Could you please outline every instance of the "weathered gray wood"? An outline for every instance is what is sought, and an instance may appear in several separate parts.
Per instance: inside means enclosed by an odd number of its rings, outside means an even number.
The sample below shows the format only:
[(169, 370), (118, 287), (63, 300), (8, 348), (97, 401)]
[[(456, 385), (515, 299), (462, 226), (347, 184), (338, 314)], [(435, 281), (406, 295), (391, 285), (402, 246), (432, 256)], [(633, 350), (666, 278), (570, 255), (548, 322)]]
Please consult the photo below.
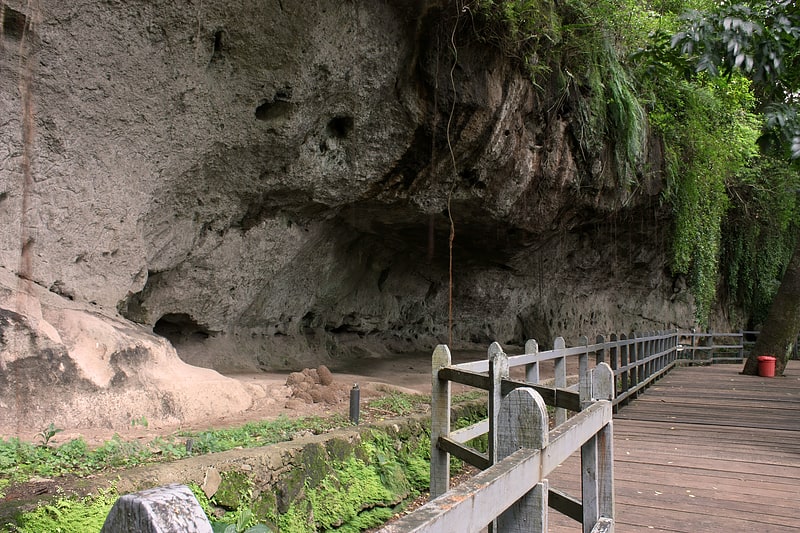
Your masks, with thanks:
[(614, 457), (613, 430), (613, 423), (611, 420), (605, 427), (596, 434), (597, 452), (598, 494), (598, 513), (600, 518), (615, 519)]
[(498, 428), (497, 424), (502, 402), (502, 380), (509, 378), (509, 369), (507, 356), (498, 342), (493, 342), (488, 349), (489, 369), (489, 376), (491, 383), (491, 388), (489, 392), (489, 425), (488, 456), (491, 464), (497, 463), (498, 459), (497, 451), (498, 447)]
[(612, 412), (611, 403), (607, 401), (598, 401), (568, 420), (565, 424), (550, 431), (548, 435), (548, 443), (545, 454), (541, 450), (521, 449), (439, 497), (430, 501), (418, 510), (381, 529), (381, 533), (426, 533), (477, 532), (484, 528), (492, 518), (498, 516), (568, 458), (582, 444), (588, 440), (611, 420)]
[[(579, 379), (578, 388), (581, 405), (582, 408), (591, 398), (591, 379), (589, 367), (589, 359), (588, 348), (587, 351), (578, 355), (579, 361)], [(579, 344), (588, 347), (588, 338), (582, 335), (579, 339)]]
[[(628, 366), (629, 362), (628, 357), (628, 345), (625, 343), (621, 343), (619, 350), (619, 367), (618, 367), (621, 385), (621, 390), (627, 391), (631, 389), (629, 378), (630, 371)], [(627, 340), (626, 334), (620, 334), (619, 339), (621, 341)]]
[(615, 396), (615, 383), (613, 371), (609, 365), (605, 363), (599, 363), (592, 371), (592, 398), (595, 400), (613, 400)]
[(432, 356), (432, 382), (431, 405), (431, 450), (430, 473), (430, 491), (432, 499), (448, 491), (450, 475), (450, 464), (449, 453), (439, 447), (439, 438), (448, 436), (450, 429), (450, 395), (451, 385), (449, 381), (440, 377), (439, 372), (442, 368), (450, 366), (452, 358), (449, 348), (445, 345), (438, 345), (435, 349)]
[[(589, 533), (600, 517), (614, 518), (613, 497), (613, 439), (611, 421), (607, 425), (581, 447), (583, 531)], [(610, 367), (605, 363), (600, 363), (592, 370), (592, 400), (612, 400), (614, 396), (614, 375)]]
[(581, 501), (564, 492), (551, 487), (549, 490), (548, 501), (549, 507), (570, 518), (579, 523), (582, 523), (582, 505)]
[(491, 465), (488, 454), (483, 453), (447, 437), (440, 437), (438, 443), (440, 450), (444, 451), (473, 466), (482, 470), (487, 468)]
[[(548, 418), (545, 404), (541, 397), (530, 388), (521, 388), (513, 391), (503, 399), (498, 418), (498, 442), (497, 459), (501, 460), (522, 448), (541, 449), (548, 444)], [(497, 521), (497, 532), (502, 533), (521, 533), (529, 531), (547, 531), (547, 504), (548, 488), (545, 481), (538, 484), (500, 516)]]
[(488, 374), (472, 370), (466, 369), (460, 366), (451, 365), (440, 370), (439, 375), (440, 379), (466, 385), (488, 391), (491, 387), (491, 381)]
[(455, 442), (463, 443), (488, 433), (489, 429), (489, 422), (487, 418), (471, 425), (451, 432), (450, 431), (449, 438)]
[[(595, 365), (605, 361), (606, 350), (605, 348), (601, 348), (596, 351), (596, 356)], [(605, 346), (605, 335), (598, 335), (596, 338), (596, 344)]]
[[(566, 361), (565, 357), (561, 357), (554, 360), (554, 386), (557, 388), (564, 388), (567, 386), (566, 373)], [(562, 408), (556, 408), (554, 418), (556, 426), (562, 424), (567, 420), (567, 411)], [(554, 352), (565, 349), (565, 340), (561, 337), (557, 337), (554, 341)]]
[[(532, 361), (525, 366), (525, 380), (530, 383), (539, 383), (540, 379), (540, 365), (537, 359)], [(538, 342), (533, 339), (526, 341), (525, 350), (526, 355), (538, 355), (539, 351)]]
[(591, 533), (614, 533), (614, 521), (610, 519), (606, 518), (600, 518), (594, 527), (592, 528)]
[(121, 496), (112, 507), (101, 530), (102, 533), (212, 533), (212, 528), (198, 501), (188, 487), (178, 484), (171, 484)]
[[(629, 357), (630, 361), (634, 365), (634, 369), (631, 375), (631, 385), (635, 387), (639, 383), (643, 380), (645, 364), (640, 360), (644, 359), (645, 350), (644, 346), (649, 342), (641, 339), (641, 335), (637, 335), (636, 333), (631, 333), (630, 338), (632, 338), (636, 341), (631, 345)], [(634, 397), (639, 394), (637, 393)]]
[(501, 382), (502, 394), (506, 395), (516, 388), (531, 388), (541, 395), (547, 405), (558, 407), (569, 410), (578, 411), (581, 409), (579, 394), (569, 389), (548, 387), (530, 384), (526, 382), (506, 379)]
[(542, 455), (540, 450), (521, 449), (502, 461), (479, 473), (437, 498), (432, 500), (414, 512), (381, 529), (380, 533), (476, 533), (482, 530), (492, 518), (498, 516), (514, 502), (520, 499), (541, 479), (542, 465)]
[(584, 533), (590, 533), (599, 516), (598, 507), (598, 489), (597, 466), (597, 447), (596, 436), (592, 436), (588, 441), (581, 446), (581, 481), (582, 505), (583, 517), (582, 521)]
[(572, 417), (566, 422), (550, 431), (548, 438), (549, 442), (546, 455), (543, 459), (543, 471), (545, 476), (556, 468), (581, 446), (593, 436), (612, 419), (612, 410), (611, 403), (607, 401), (598, 401)]

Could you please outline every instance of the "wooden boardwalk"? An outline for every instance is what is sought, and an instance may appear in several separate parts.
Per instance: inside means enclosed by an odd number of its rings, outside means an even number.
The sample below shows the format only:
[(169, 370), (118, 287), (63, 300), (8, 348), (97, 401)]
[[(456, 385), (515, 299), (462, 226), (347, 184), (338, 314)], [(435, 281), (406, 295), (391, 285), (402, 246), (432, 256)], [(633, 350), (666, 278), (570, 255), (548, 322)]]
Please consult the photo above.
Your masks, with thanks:
[[(784, 377), (772, 379), (738, 375), (741, 365), (717, 365), (705, 367), (677, 367), (614, 416), (615, 478), (617, 533), (644, 531), (683, 532), (800, 532), (800, 361), (791, 361)], [(579, 459), (573, 456), (550, 477), (551, 486), (579, 496)], [(550, 532), (580, 531), (580, 525), (561, 515), (550, 512)]]

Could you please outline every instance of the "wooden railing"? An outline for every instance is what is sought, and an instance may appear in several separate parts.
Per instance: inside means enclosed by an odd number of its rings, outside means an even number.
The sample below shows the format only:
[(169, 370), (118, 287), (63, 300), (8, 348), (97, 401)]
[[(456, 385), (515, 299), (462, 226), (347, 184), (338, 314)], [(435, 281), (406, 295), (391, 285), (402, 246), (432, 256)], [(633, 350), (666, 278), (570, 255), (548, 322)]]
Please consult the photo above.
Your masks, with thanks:
[[(477, 532), (493, 522), (495, 531), (546, 531), (549, 507), (582, 523), (584, 532), (614, 531), (612, 408), (614, 380), (612, 369), (602, 361), (589, 371), (587, 346), (575, 354), (581, 358), (582, 374), (577, 392), (560, 385), (566, 385), (566, 366), (554, 386), (537, 385), (538, 365), (552, 354), (537, 351), (509, 357), (496, 342), (490, 346), (488, 360), (453, 365), (448, 347), (440, 344), (433, 353), (433, 377), (431, 435), (431, 501), (413, 513), (384, 528), (382, 532)], [(489, 391), (489, 418), (459, 431), (450, 431), (450, 383), (459, 383)], [(582, 463), (582, 496), (580, 500), (549, 486), (547, 479), (549, 473), (579, 449)], [(451, 454), (483, 471), (455, 489), (449, 490)], [(556, 407), (556, 420), (563, 411), (565, 419), (550, 431), (546, 406)], [(468, 445), (469, 440), (488, 434), (488, 450), (484, 453)], [(509, 379), (509, 369), (516, 366), (526, 366), (526, 381)], [(565, 416), (567, 411), (577, 412), (568, 421)], [(565, 365), (564, 360), (557, 358), (556, 365)], [(561, 347), (562, 353), (572, 350)]]
[[(748, 355), (760, 332), (756, 331), (740, 331), (731, 333), (709, 332), (697, 332), (681, 333), (680, 340), (683, 352), (680, 358), (696, 364), (723, 363), (735, 363), (742, 362)], [(800, 336), (798, 336), (794, 344), (791, 358), (797, 360), (800, 356)]]
[[(582, 523), (584, 533), (614, 530), (612, 412), (630, 401), (679, 363), (742, 361), (758, 332), (714, 333), (679, 332), (675, 330), (642, 334), (598, 336), (592, 344), (583, 336), (575, 347), (566, 347), (564, 338), (555, 338), (553, 350), (539, 351), (536, 340), (527, 341), (522, 355), (507, 356), (496, 342), (490, 346), (488, 360), (452, 365), (448, 346), (438, 346), (433, 355), (431, 446), (431, 502), (381, 531), (386, 533), (403, 532), (443, 533), (447, 531), (479, 531), (491, 522), (494, 532), (525, 531), (547, 531), (548, 507)], [(450, 383), (458, 383), (489, 391), (489, 418), (459, 431), (450, 431)], [(549, 486), (547, 475), (576, 450), (581, 449), (581, 500)], [(470, 480), (449, 491), (450, 454), (483, 471)], [(577, 357), (577, 383), (568, 386), (567, 363), (569, 357)], [(540, 381), (541, 365), (552, 360), (554, 377), (546, 386)], [(465, 443), (488, 434), (488, 451), (483, 453)], [(524, 366), (524, 381), (509, 380), (509, 369)], [(547, 432), (549, 421), (546, 406), (553, 407), (555, 428)]]

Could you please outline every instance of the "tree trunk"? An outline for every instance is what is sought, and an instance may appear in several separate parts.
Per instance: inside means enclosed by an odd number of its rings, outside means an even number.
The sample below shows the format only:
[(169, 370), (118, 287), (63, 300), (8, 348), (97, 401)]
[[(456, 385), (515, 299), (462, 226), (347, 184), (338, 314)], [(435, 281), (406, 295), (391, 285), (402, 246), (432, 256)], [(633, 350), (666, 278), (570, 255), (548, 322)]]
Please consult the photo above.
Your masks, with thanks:
[(758, 371), (757, 356), (762, 355), (772, 355), (776, 357), (776, 375), (782, 374), (800, 331), (800, 242), (795, 247), (792, 257), (784, 275), (782, 281), (757, 340), (746, 362), (742, 374), (757, 375)]

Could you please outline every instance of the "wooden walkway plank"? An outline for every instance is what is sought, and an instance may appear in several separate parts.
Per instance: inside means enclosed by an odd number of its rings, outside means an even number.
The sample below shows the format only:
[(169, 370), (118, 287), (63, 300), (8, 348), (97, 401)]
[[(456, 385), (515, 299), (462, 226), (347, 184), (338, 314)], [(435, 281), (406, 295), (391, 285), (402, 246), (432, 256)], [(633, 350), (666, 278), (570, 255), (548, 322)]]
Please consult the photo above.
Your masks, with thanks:
[[(763, 378), (739, 375), (740, 365), (677, 367), (615, 415), (614, 432), (616, 507), (616, 532), (664, 532), (687, 533), (731, 531), (778, 533), (797, 531), (800, 514), (800, 362), (791, 360), (786, 370), (787, 378)], [(578, 484), (580, 466), (575, 454), (550, 475), (551, 487), (576, 495), (581, 493)], [(551, 513), (550, 532), (580, 531), (579, 524), (556, 513)]]

